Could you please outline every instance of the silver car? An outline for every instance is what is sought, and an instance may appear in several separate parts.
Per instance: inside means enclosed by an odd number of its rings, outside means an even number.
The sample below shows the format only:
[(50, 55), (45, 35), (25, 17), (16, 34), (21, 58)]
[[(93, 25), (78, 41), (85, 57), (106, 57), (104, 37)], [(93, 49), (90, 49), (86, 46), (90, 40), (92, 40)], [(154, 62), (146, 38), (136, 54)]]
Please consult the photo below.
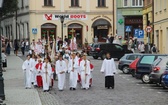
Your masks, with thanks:
[(161, 83), (162, 76), (166, 69), (167, 63), (168, 65), (168, 57), (167, 56), (165, 57), (161, 57), (155, 60), (153, 64), (152, 65), (152, 71), (149, 76), (149, 78), (152, 83), (156, 83), (156, 84), (160, 85)]

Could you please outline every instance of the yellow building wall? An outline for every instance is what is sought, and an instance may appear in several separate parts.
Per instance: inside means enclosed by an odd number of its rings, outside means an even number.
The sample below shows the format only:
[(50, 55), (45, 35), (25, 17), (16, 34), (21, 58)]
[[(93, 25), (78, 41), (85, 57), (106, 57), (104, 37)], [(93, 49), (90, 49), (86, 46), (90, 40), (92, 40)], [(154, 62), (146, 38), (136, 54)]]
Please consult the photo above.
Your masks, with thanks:
[[(44, 14), (83, 14), (87, 15), (88, 19), (86, 20), (65, 20), (64, 23), (67, 26), (63, 28), (64, 35), (68, 35), (68, 25), (72, 24), (73, 23), (78, 23), (82, 25), (83, 27), (82, 33), (83, 35), (83, 43), (85, 42), (85, 38), (87, 39), (90, 44), (91, 42), (94, 34), (92, 26), (93, 22), (99, 19), (104, 19), (108, 21), (109, 21), (112, 27), (109, 29), (109, 33), (113, 33), (113, 12), (112, 0), (106, 0), (106, 6), (108, 7), (102, 8), (97, 8), (97, 0), (80, 0), (80, 4), (78, 5), (81, 7), (74, 8), (76, 7), (71, 7), (70, 0), (59, 0), (55, 1), (53, 7), (47, 7), (43, 6), (44, 4), (43, 0), (29, 0), (30, 17), (30, 21), (29, 23), (30, 27), (29, 32), (30, 30), (30, 41), (33, 39), (37, 40), (37, 39), (41, 38), (41, 25), (47, 23), (52, 23), (56, 25), (57, 27), (56, 31), (56, 35), (61, 37), (61, 24), (60, 20), (51, 20), (53, 21), (44, 20), (43, 17)], [(38, 32), (36, 35), (33, 35), (32, 32), (32, 28), (37, 28)], [(88, 2), (90, 5), (90, 7), (87, 6)], [(87, 25), (88, 27), (88, 32), (87, 29)], [(115, 28), (114, 32), (117, 29)], [(113, 1), (117, 2), (115, 0)], [(116, 23), (115, 20), (114, 22)], [(62, 4), (63, 2), (63, 6)], [(116, 6), (115, 4), (114, 6)], [(116, 10), (116, 7), (115, 8)]]

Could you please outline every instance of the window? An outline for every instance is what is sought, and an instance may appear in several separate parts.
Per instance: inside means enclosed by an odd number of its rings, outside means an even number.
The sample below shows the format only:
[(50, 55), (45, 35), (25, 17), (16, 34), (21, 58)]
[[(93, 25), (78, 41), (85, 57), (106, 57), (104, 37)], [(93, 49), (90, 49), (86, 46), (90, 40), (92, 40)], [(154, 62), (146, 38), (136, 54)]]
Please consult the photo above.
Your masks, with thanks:
[(53, 0), (44, 0), (44, 6), (53, 6)]
[(143, 5), (143, 0), (132, 0), (132, 6), (138, 7), (142, 7)]
[(135, 60), (136, 58), (136, 56), (134, 55), (130, 55), (130, 57), (129, 55), (127, 59), (130, 60)]
[(79, 7), (79, 0), (71, 0), (71, 7)]
[(24, 0), (22, 0), (21, 3), (21, 8), (24, 8)]
[(106, 0), (98, 0), (98, 7), (106, 7)]
[(140, 64), (152, 64), (154, 62), (155, 56), (145, 56), (141, 59)]
[(128, 6), (128, 0), (124, 0), (124, 4), (123, 2), (124, 6)]

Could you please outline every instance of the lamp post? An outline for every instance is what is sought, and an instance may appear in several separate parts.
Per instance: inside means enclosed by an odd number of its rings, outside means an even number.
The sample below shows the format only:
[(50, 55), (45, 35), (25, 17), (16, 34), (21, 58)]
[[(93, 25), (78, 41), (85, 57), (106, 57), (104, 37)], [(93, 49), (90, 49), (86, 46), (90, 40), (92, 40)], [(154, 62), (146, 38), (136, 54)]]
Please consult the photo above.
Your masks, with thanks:
[(61, 30), (62, 40), (63, 42), (63, 28), (64, 18), (66, 17), (62, 16), (60, 17), (61, 25)]
[[(0, 36), (0, 98), (1, 100), (5, 100), (4, 86), (4, 78), (2, 77), (3, 75), (2, 70), (3, 72), (2, 67), (2, 58), (1, 54), (2, 50), (2, 42), (1, 37), (3, 36)], [(1, 0), (0, 3), (0, 10), (2, 8), (3, 0)], [(0, 19), (0, 23), (1, 25), (1, 21)], [(0, 33), (1, 35), (1, 31), (0, 29)], [(1, 20), (1, 15), (0, 18)]]

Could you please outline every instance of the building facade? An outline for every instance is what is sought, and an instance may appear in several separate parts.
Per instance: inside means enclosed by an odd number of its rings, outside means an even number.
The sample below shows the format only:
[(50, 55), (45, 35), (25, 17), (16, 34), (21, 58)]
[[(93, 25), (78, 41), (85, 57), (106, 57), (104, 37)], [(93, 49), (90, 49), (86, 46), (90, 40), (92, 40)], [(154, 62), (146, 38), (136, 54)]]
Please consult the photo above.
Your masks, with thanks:
[(163, 54), (167, 54), (168, 52), (168, 46), (167, 48), (168, 42), (168, 19), (167, 15), (168, 17), (168, 1), (166, 0), (154, 0), (154, 42), (159, 50), (159, 52)]
[[(131, 36), (132, 37), (134, 37), (134, 30), (137, 29), (142, 29), (143, 27), (142, 11), (143, 5), (143, 0), (117, 0), (117, 22), (116, 20), (117, 28), (117, 33), (118, 35), (124, 37), (122, 38), (127, 39)], [(125, 27), (128, 26), (130, 27), (130, 32), (126, 32), (126, 31)]]
[[(17, 12), (17, 18), (16, 20), (16, 15), (13, 15), (13, 17), (8, 17), (4, 18), (2, 23), (1, 24), (2, 29), (3, 31), (3, 35), (4, 35), (11, 39), (9, 36), (10, 35), (13, 39), (17, 38), (18, 39), (29, 38), (31, 42), (33, 38), (34, 39), (36, 40), (49, 37), (51, 38), (49, 39), (56, 38), (57, 36), (61, 37), (62, 35), (62, 28), (63, 30), (63, 39), (65, 35), (71, 39), (72, 35), (76, 36), (78, 46), (79, 45), (81, 45), (87, 42), (91, 43), (93, 38), (93, 37), (97, 36), (100, 42), (105, 41), (103, 37), (107, 37), (108, 34), (116, 34), (115, 19), (116, 8), (114, 4), (116, 3), (116, 0), (18, 0), (19, 4), (19, 9)], [(61, 24), (60, 17), (64, 17), (64, 20), (63, 25)], [(17, 30), (17, 36), (16, 34), (15, 30), (16, 32)], [(14, 27), (17, 26), (17, 29)], [(11, 27), (12, 24), (12, 29)]]
[(153, 27), (154, 29), (154, 24), (153, 23), (154, 21), (153, 17), (154, 19), (153, 6), (153, 2), (154, 4), (153, 0), (144, 0), (143, 16), (143, 29), (146, 30), (144, 29), (148, 26), (152, 27), (152, 31), (149, 33), (148, 34), (145, 30), (144, 33), (144, 42), (147, 43), (154, 43), (154, 34)]
[[(113, 6), (115, 2), (115, 0), (67, 0), (39, 0), (42, 2), (40, 2), (36, 0), (30, 0), (30, 22), (30, 32), (33, 27), (34, 28), (37, 28), (38, 31), (36, 35), (34, 35), (30, 33), (30, 39), (36, 39), (46, 37), (49, 35), (52, 39), (52, 37), (56, 38), (57, 36), (61, 37), (62, 35), (62, 27), (63, 29), (63, 37), (66, 36), (71, 39), (72, 35), (72, 34), (76, 36), (77, 42), (78, 45), (82, 45), (86, 42), (92, 42), (93, 37), (96, 36), (98, 37), (99, 41), (104, 41), (102, 37), (106, 37), (109, 33), (114, 33), (115, 28), (114, 19), (114, 13), (115, 9)], [(60, 17), (64, 16), (63, 28), (61, 25)]]
[(18, 0), (18, 8), (19, 8), (17, 12), (6, 17), (3, 17), (1, 23), (1, 35), (5, 36), (6, 37), (12, 41), (15, 39), (19, 39), (20, 40), (24, 38), (29, 38), (30, 34), (29, 33), (29, 0)]

